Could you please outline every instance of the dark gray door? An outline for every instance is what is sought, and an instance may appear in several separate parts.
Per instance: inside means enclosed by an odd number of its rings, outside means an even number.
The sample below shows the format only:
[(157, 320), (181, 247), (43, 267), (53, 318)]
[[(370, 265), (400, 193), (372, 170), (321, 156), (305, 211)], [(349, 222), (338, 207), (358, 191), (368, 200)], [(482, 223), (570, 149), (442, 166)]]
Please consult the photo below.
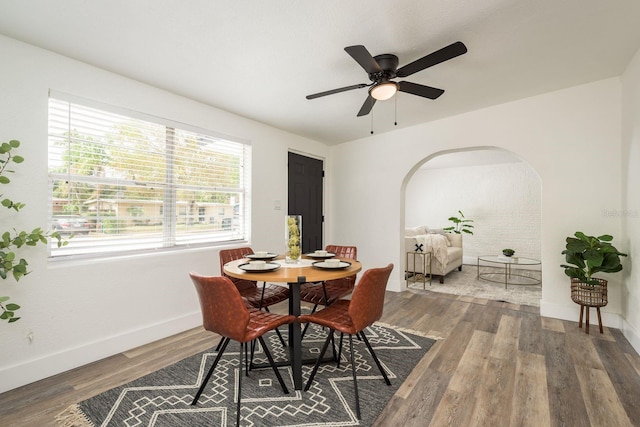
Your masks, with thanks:
[(306, 253), (323, 248), (322, 236), (323, 216), (323, 180), (324, 176), (323, 161), (289, 152), (288, 157), (288, 215), (302, 215), (302, 252)]

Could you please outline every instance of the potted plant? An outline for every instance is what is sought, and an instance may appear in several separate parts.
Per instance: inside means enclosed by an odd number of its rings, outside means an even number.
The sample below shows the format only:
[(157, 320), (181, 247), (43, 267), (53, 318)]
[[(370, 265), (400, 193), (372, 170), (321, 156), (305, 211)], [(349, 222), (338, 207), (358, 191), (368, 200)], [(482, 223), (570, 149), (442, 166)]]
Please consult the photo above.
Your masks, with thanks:
[[(40, 228), (36, 228), (31, 231), (19, 231), (14, 228), (1, 232), (0, 247), (0, 278), (4, 281), (12, 277), (16, 282), (29, 273), (28, 268), (28, 262), (23, 258), (19, 256), (23, 249), (41, 244), (48, 244), (48, 237), (57, 240), (58, 247), (68, 244), (61, 237), (58, 232), (45, 232)], [(0, 143), (0, 184), (10, 184), (11, 180), (6, 175), (15, 172), (9, 168), (13, 164), (19, 164), (25, 161), (23, 157), (15, 154), (11, 151), (20, 147), (20, 142), (16, 140)], [(20, 309), (20, 305), (9, 301), (10, 297), (6, 295), (0, 295), (0, 319), (12, 324), (21, 318), (16, 316), (16, 311)], [(14, 201), (5, 197), (0, 203), (4, 208), (18, 212), (24, 207), (24, 203)]]
[[(579, 327), (582, 327), (583, 307), (597, 307), (600, 330), (602, 334), (602, 328), (600, 312), (600, 307), (606, 306), (608, 302), (607, 289), (608, 280), (594, 277), (596, 273), (613, 273), (621, 271), (623, 267), (620, 260), (620, 256), (628, 256), (615, 248), (611, 243), (613, 239), (612, 235), (588, 236), (581, 232), (576, 232), (573, 237), (566, 237), (566, 248), (562, 252), (565, 257), (566, 264), (560, 265), (571, 279), (571, 297), (573, 301), (581, 306)], [(587, 308), (586, 332), (588, 333), (589, 316)]]
[(507, 257), (511, 257), (515, 254), (515, 250), (508, 248), (502, 250), (503, 255)]
[(453, 222), (453, 226), (443, 228), (444, 231), (452, 232), (458, 234), (464, 233), (473, 235), (474, 234), (472, 230), (475, 227), (469, 223), (474, 221), (470, 219), (466, 219), (462, 212), (459, 210), (458, 212), (460, 216), (459, 217), (453, 216), (448, 218), (449, 221)]

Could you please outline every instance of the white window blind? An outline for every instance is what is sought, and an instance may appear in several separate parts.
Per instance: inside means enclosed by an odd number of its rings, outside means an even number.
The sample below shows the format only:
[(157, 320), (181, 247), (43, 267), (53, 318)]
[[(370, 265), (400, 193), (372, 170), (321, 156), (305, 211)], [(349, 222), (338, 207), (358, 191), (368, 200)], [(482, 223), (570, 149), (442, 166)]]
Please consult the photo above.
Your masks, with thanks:
[(165, 120), (136, 113), (108, 111), (107, 107), (97, 107), (49, 96), (49, 186), (51, 227), (65, 234), (75, 233), (66, 247), (50, 246), (50, 256), (111, 253), (179, 247), (247, 239), (246, 200), (251, 145), (219, 137)]

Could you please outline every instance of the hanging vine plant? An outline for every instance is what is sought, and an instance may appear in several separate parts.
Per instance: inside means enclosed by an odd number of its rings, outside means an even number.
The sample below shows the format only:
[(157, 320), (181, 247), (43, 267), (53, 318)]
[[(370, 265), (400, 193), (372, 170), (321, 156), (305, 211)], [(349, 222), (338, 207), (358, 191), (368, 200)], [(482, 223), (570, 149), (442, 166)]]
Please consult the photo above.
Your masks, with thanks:
[[(68, 245), (67, 241), (63, 240), (58, 232), (46, 232), (39, 227), (29, 231), (19, 231), (14, 228), (6, 231), (1, 231), (0, 246), (0, 277), (4, 285), (12, 277), (16, 282), (29, 273), (27, 260), (19, 256), (21, 249), (47, 243), (49, 238), (57, 240), (58, 247)], [(0, 143), (0, 184), (5, 185), (12, 183), (7, 175), (13, 173), (10, 165), (23, 163), (24, 158), (13, 151), (20, 146), (20, 142), (16, 140)], [(0, 319), (12, 324), (21, 318), (16, 316), (16, 311), (20, 309), (20, 305), (14, 302), (10, 302), (10, 297), (6, 295), (1, 295), (5, 292), (0, 291)], [(8, 198), (4, 198), (0, 195), (2, 207), (19, 212), (26, 204), (14, 201)]]

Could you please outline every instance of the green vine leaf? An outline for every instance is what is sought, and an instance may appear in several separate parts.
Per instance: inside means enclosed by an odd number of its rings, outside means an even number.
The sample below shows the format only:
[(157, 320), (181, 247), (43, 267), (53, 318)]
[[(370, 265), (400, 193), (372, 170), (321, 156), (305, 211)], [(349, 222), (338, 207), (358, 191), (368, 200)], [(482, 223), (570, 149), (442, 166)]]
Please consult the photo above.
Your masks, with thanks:
[[(49, 238), (56, 239), (58, 247), (67, 245), (68, 241), (62, 239), (61, 235), (55, 231), (44, 231), (41, 227), (36, 227), (31, 232), (14, 230), (1, 232), (0, 241), (0, 278), (5, 281), (10, 274), (17, 281), (29, 273), (27, 260), (23, 258), (19, 258), (14, 250), (24, 247), (32, 247), (41, 244), (48, 244)], [(25, 161), (24, 157), (13, 154), (12, 150), (20, 146), (20, 142), (16, 140), (0, 143), (0, 184), (8, 184), (12, 181), (5, 174), (13, 171), (7, 169), (9, 163), (21, 164)], [(0, 299), (0, 320), (6, 320), (9, 324), (17, 321), (21, 318), (15, 315), (15, 311), (21, 308), (20, 304), (12, 303), (5, 303), (11, 298), (3, 295)], [(26, 204), (6, 198), (0, 202), (2, 207), (20, 211)]]

